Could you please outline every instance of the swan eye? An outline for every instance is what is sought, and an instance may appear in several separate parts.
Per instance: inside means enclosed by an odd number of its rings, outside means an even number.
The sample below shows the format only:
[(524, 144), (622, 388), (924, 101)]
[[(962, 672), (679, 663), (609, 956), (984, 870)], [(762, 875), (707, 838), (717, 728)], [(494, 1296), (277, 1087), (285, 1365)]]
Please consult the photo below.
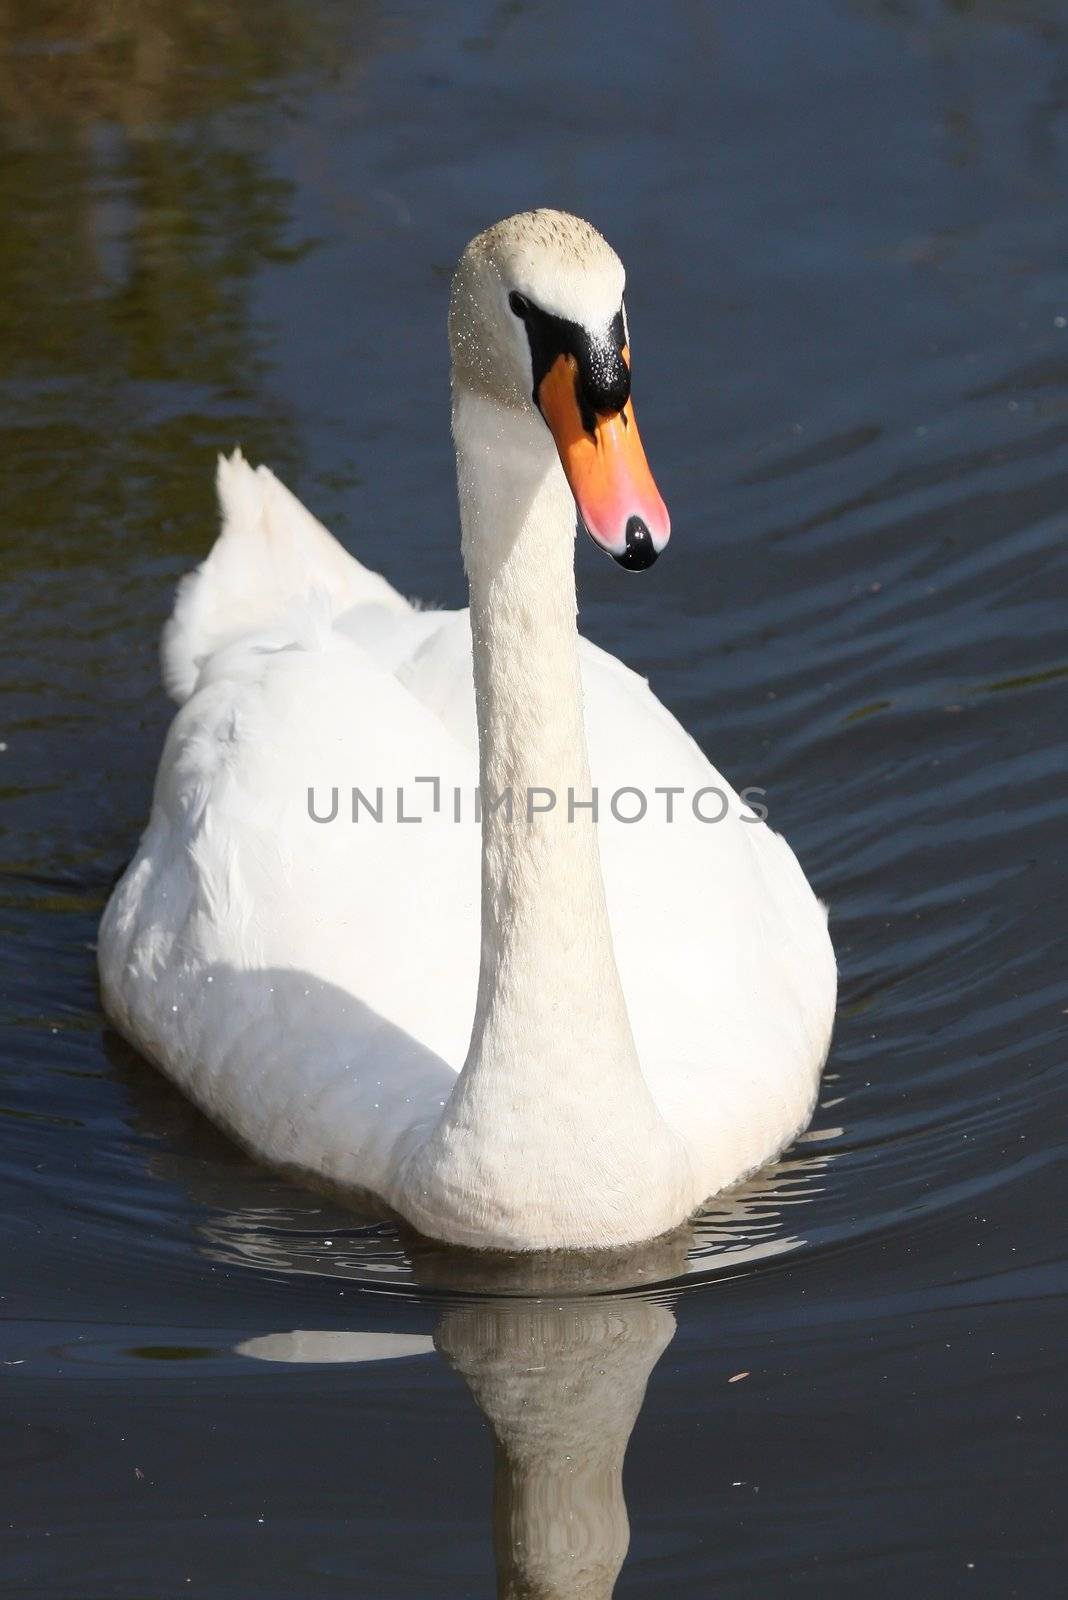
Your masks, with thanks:
[(517, 292), (513, 291), (509, 295), (509, 307), (518, 318), (525, 320), (531, 308), (530, 303), (526, 298)]

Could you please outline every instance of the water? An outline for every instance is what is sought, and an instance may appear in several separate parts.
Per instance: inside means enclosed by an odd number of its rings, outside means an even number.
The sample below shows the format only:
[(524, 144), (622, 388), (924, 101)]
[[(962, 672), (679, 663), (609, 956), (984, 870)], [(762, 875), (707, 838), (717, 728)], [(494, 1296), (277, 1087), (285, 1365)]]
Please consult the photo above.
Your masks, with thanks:
[[(320, 0), (79, 6), (10, 4), (0, 18), (0, 425), (3, 431), (2, 727), (3, 1061), (0, 1088), (4, 1580), (23, 1596), (390, 1597), (607, 1594), (630, 1539), (617, 1596), (1051, 1596), (1061, 1591), (1064, 1067), (1065, 560), (1068, 483), (1068, 298), (1062, 206), (1068, 169), (1068, 18), (1054, 0), (813, 0), (809, 5), (332, 5)], [(109, 1033), (97, 1001), (92, 947), (99, 911), (142, 826), (166, 717), (154, 652), (174, 582), (211, 540), (213, 453), (236, 442), (273, 465), (350, 546), (404, 589), (462, 604), (447, 420), (444, 311), (450, 267), (468, 236), (501, 214), (534, 203), (563, 204), (597, 221), (626, 259), (642, 432), (676, 526), (670, 555), (641, 581), (579, 548), (584, 628), (644, 672), (737, 784), (759, 784), (831, 912), (844, 981), (836, 1041), (814, 1126), (771, 1174), (711, 1207), (687, 1237), (615, 1262), (481, 1266), (342, 1212), (256, 1169)]]

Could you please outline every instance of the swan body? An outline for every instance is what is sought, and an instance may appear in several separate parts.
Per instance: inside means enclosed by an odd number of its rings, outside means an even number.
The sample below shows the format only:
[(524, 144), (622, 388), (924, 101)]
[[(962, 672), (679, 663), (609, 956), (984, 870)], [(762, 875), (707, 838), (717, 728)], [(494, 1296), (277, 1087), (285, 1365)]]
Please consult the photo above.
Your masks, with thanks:
[(149, 825), (105, 912), (98, 945), (104, 1004), (119, 1029), (217, 1121), (266, 1161), (381, 1200), (424, 1233), (458, 1244), (515, 1250), (626, 1245), (675, 1228), (706, 1199), (773, 1157), (809, 1119), (832, 1028), (837, 978), (824, 913), (786, 843), (753, 815), (637, 675), (577, 634), (573, 549), (576, 500), (589, 532), (624, 565), (648, 565), (667, 539), (667, 519), (643, 461), (630, 407), (622, 267), (590, 226), (555, 211), (514, 217), (471, 243), (459, 267), (452, 298), (453, 422), (470, 612), (421, 611), (345, 552), (264, 466), (255, 470), (237, 453), (218, 465), (222, 531), (207, 561), (183, 582), (163, 642), (164, 681), (180, 703), (162, 755)]

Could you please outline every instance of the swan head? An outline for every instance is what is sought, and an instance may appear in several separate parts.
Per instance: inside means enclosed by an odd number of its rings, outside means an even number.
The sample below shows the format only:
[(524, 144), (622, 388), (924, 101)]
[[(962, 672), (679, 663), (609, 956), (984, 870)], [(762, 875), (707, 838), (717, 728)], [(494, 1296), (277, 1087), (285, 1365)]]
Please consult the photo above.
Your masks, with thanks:
[(530, 454), (540, 456), (550, 433), (576, 504), (579, 521), (597, 544), (629, 570), (651, 567), (667, 542), (671, 530), (667, 510), (650, 473), (634, 418), (628, 326), (623, 298), (626, 273), (616, 253), (589, 223), (563, 212), (541, 208), (507, 218), (476, 237), (466, 248), (454, 277), (449, 318), (455, 396), (471, 392), (529, 423)]

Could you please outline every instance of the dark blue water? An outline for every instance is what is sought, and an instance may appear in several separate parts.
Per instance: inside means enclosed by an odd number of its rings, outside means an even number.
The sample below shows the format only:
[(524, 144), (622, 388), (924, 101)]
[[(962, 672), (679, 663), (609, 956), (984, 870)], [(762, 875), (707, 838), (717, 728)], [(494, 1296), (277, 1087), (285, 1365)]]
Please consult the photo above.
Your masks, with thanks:
[[(1053, 1596), (1063, 1593), (1064, 1186), (1068, 433), (1068, 14), (1053, 0), (769, 0), (765, 3), (346, 5), (310, 0), (53, 5), (14, 1), (0, 11), (0, 540), (0, 931), (0, 1263), (3, 1580), (12, 1595), (96, 1600), (479, 1596), (608, 1596), (644, 1596)], [(176, 580), (211, 543), (213, 455), (236, 444), (272, 465), (353, 550), (405, 590), (448, 605), (463, 602), (448, 431), (444, 315), (451, 264), (474, 231), (533, 203), (587, 214), (625, 257), (642, 432), (676, 528), (669, 555), (640, 582), (579, 547), (583, 628), (643, 672), (737, 786), (759, 784), (831, 913), (843, 980), (838, 1032), (814, 1126), (771, 1173), (717, 1203), (673, 1245), (610, 1262), (479, 1265), (323, 1203), (248, 1163), (111, 1034), (97, 1003), (93, 946), (100, 909), (143, 824), (168, 709), (157, 684), (156, 641)]]

